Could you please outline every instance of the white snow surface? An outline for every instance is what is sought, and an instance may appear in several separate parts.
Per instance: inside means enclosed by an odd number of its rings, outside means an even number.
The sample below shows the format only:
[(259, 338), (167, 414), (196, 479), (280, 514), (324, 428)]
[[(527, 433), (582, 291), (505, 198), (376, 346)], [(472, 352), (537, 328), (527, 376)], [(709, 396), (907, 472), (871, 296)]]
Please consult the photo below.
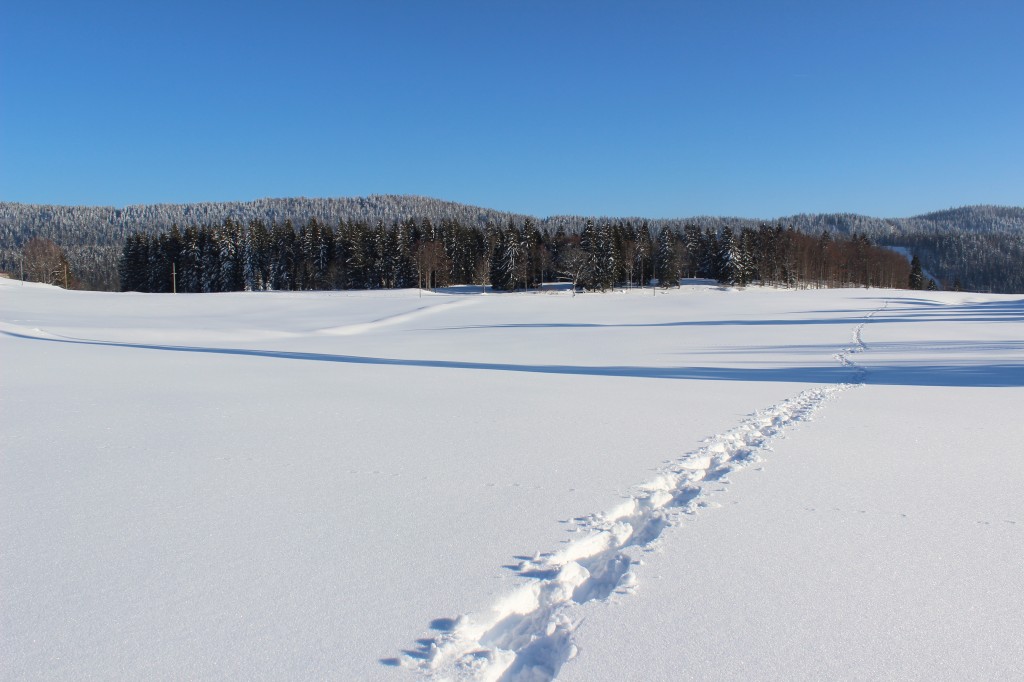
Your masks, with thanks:
[(412, 680), (1011, 679), (1024, 677), (1024, 420), (1024, 299), (1012, 296), (862, 289), (799, 291), (688, 286), (664, 293), (478, 295), (473, 290), (175, 295), (78, 293), (0, 279), (0, 677), (6, 679), (281, 679)]

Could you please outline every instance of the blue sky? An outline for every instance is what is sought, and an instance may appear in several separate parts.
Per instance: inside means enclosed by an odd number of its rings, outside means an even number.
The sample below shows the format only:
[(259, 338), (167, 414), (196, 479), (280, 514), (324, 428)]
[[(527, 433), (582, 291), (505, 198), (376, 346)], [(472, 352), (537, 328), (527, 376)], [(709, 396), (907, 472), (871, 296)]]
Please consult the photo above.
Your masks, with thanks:
[(1024, 4), (1017, 0), (958, 2), (625, 2), (517, 1), (415, 2), (37, 2), (5, 2), (0, 9), (0, 200), (41, 203), (107, 205), (397, 193), (426, 195), (522, 213), (681, 217), (704, 214), (770, 218), (802, 212), (851, 212), (895, 217), (975, 203), (1024, 205)]

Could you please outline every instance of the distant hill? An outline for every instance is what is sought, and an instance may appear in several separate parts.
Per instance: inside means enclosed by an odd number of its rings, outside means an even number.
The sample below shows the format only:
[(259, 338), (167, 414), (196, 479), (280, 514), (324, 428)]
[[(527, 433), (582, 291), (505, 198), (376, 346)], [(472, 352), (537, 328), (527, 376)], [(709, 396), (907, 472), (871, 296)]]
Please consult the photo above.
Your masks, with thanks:
[(524, 216), (424, 197), (399, 195), (376, 195), (356, 198), (301, 198), (263, 199), (247, 202), (208, 202), (189, 204), (134, 205), (121, 208), (107, 207), (40, 205), (0, 202), (0, 271), (18, 273), (21, 246), (35, 236), (49, 238), (64, 248), (72, 265), (87, 288), (113, 290), (118, 288), (117, 259), (126, 237), (134, 232), (156, 233), (168, 230), (175, 224), (183, 228), (190, 225), (219, 225), (229, 218), (246, 224), (253, 220), (261, 220), (268, 224), (290, 221), (298, 227), (312, 218), (334, 225), (340, 220), (389, 223), (410, 218), (449, 219), (472, 225), (483, 225), (489, 222), (523, 221)]
[[(66, 250), (70, 263), (88, 288), (117, 289), (116, 262), (126, 236), (137, 231), (155, 233), (177, 226), (222, 224), (228, 218), (244, 223), (255, 220), (271, 223), (302, 225), (312, 218), (335, 226), (340, 220), (387, 224), (408, 219), (453, 220), (468, 225), (522, 223), (529, 216), (417, 196), (397, 195), (377, 195), (358, 198), (292, 198), (234, 202), (101, 207), (37, 205), (0, 202), (0, 271), (17, 273), (21, 246), (33, 236), (50, 238)], [(702, 216), (672, 219), (571, 216), (532, 217), (543, 229), (579, 231), (587, 219), (629, 221), (658, 229), (665, 225), (678, 229), (690, 223), (706, 229), (755, 227), (766, 222), (779, 223), (809, 233), (864, 234), (877, 244), (903, 247), (920, 257), (925, 267), (950, 288), (958, 280), (964, 289), (1024, 294), (1024, 207), (968, 206), (906, 218), (879, 218), (850, 214), (803, 214), (769, 220)]]
[(1024, 293), (1024, 207), (971, 206), (951, 209), (903, 219), (881, 219), (852, 215), (820, 215), (796, 216), (782, 221), (803, 231), (861, 232), (878, 244), (901, 247), (920, 258), (925, 269), (931, 271), (945, 288), (951, 288), (957, 283), (966, 290), (1006, 293)]

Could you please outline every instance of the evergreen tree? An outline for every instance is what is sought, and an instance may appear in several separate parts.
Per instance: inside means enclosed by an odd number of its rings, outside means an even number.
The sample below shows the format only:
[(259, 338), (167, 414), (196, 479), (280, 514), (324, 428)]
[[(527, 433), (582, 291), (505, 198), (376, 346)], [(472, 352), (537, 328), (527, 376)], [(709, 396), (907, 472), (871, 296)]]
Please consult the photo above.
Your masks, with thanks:
[(908, 288), (912, 290), (922, 290), (924, 287), (924, 277), (921, 262), (916, 254), (912, 257), (911, 266), (911, 271), (908, 283)]
[(641, 286), (645, 286), (654, 278), (653, 269), (653, 255), (654, 249), (649, 226), (647, 222), (643, 222), (637, 229), (636, 234), (636, 247), (635, 256), (639, 278), (639, 282)]
[(656, 244), (655, 261), (655, 273), (662, 287), (678, 286), (680, 277), (679, 256), (677, 245), (677, 238), (674, 232), (667, 226), (663, 226), (659, 232)]
[(416, 270), (412, 251), (414, 235), (416, 228), (415, 223), (411, 221), (405, 224), (393, 226), (392, 235), (393, 245), (391, 249), (392, 254), (392, 270), (391, 288), (408, 288), (416, 285)]
[(757, 278), (756, 263), (757, 232), (750, 228), (743, 228), (738, 237), (734, 239), (730, 256), (733, 280), (735, 284), (742, 287), (753, 282)]
[(283, 291), (294, 289), (295, 276), (296, 236), (291, 221), (286, 221), (284, 225), (274, 224), (271, 230), (270, 267), (270, 288), (274, 290)]
[(183, 243), (179, 281), (180, 285), (179, 290), (185, 293), (197, 293), (202, 291), (202, 269), (203, 265), (202, 248), (199, 228), (195, 226), (186, 228), (183, 238)]
[(335, 238), (330, 226), (322, 223), (313, 217), (300, 231), (297, 241), (298, 252), (296, 269), (298, 273), (299, 287), (308, 290), (320, 290), (329, 288)]
[(219, 279), (216, 290), (223, 292), (242, 291), (245, 287), (243, 241), (243, 229), (241, 224), (232, 219), (228, 219), (216, 235), (218, 249)]
[[(698, 256), (697, 273), (698, 277), (721, 280), (725, 271), (724, 263), (728, 256), (728, 246), (723, 254), (720, 237), (710, 228), (706, 228), (697, 242)], [(726, 228), (729, 233), (729, 241), (731, 246), (731, 237), (732, 233), (730, 228)]]
[(345, 257), (345, 279), (347, 288), (360, 289), (372, 288), (372, 269), (373, 261), (371, 233), (367, 224), (362, 222), (348, 222), (340, 231), (337, 248)]
[(683, 261), (685, 277), (707, 277), (706, 270), (702, 271), (707, 259), (706, 253), (707, 247), (703, 233), (698, 226), (691, 224), (686, 224), (683, 230), (683, 246), (685, 253)]
[(126, 238), (119, 263), (119, 282), (121, 291), (143, 291), (147, 280), (148, 254), (148, 241), (146, 236), (136, 232)]
[(732, 228), (727, 227), (722, 230), (718, 243), (718, 250), (714, 261), (715, 265), (713, 277), (723, 284), (733, 284), (737, 282), (737, 265), (734, 259), (736, 252), (736, 241)]
[(394, 262), (391, 247), (392, 238), (382, 220), (378, 222), (372, 233), (372, 240), (370, 245), (371, 263), (371, 273), (370, 277), (371, 289), (388, 288), (393, 278)]
[(492, 288), (499, 291), (511, 291), (515, 289), (520, 273), (522, 262), (521, 241), (514, 225), (510, 225), (507, 229), (497, 230), (494, 234), (490, 259), (489, 278)]
[(270, 268), (271, 236), (263, 222), (254, 219), (249, 224), (245, 237), (244, 250), (245, 284), (246, 290), (255, 291), (269, 290), (271, 277)]
[(832, 274), (828, 266), (829, 260), (829, 255), (832, 248), (833, 241), (830, 233), (824, 230), (818, 239), (816, 256), (819, 264), (817, 276), (818, 287), (826, 287), (832, 278)]

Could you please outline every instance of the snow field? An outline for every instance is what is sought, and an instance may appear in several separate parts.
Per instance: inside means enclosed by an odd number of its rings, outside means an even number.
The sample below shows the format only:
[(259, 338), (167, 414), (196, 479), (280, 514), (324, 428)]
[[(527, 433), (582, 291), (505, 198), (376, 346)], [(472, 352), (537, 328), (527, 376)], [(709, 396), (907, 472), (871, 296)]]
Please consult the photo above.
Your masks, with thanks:
[[(780, 628), (811, 644), (848, 627), (836, 584), (813, 586), (796, 597), (753, 569), (803, 561), (812, 550), (789, 537), (787, 510), (803, 491), (829, 491), (811, 507), (871, 497), (880, 489), (913, 507), (929, 497), (916, 482), (953, 490), (957, 477), (973, 485), (954, 507), (975, 504), (1008, 533), (975, 546), (976, 538), (916, 525), (899, 545), (926, 549), (946, 532), (962, 554), (980, 549), (997, 558), (988, 600), (966, 589), (948, 604), (997, 614), (989, 638), (1003, 645), (979, 670), (1011, 670), (1019, 652), (1007, 644), (1006, 596), (1021, 594), (1008, 569), (1019, 553), (1019, 502), (1005, 492), (1024, 481), (1019, 460), (942, 452), (943, 428), (969, 433), (979, 451), (1009, 452), (1024, 433), (1011, 421), (987, 422), (982, 406), (1020, 399), (1022, 355), (1019, 300), (942, 292), (916, 298), (875, 290), (791, 292), (690, 287), (664, 294), (476, 296), (395, 292), (173, 296), (90, 294), (3, 283), (0, 287), (0, 520), (0, 667), (14, 677), (200, 677), (410, 679), (410, 668), (434, 679), (656, 679), (814, 676), (819, 661), (779, 646), (758, 665), (742, 654), (779, 641), (763, 630), (772, 612), (815, 625)], [(885, 437), (877, 428), (932, 421), (932, 439), (899, 457), (928, 476), (903, 475), (897, 488), (863, 474)], [(831, 657), (851, 666), (889, 653), (868, 621), (861, 651)], [(818, 596), (834, 605), (831, 622), (789, 607)], [(826, 424), (843, 439), (785, 456)], [(971, 395), (970, 428), (961, 409), (936, 410), (944, 395)], [(819, 532), (844, 538), (850, 517), (818, 517)], [(874, 579), (855, 585), (876, 608), (886, 590)], [(886, 627), (918, 623), (912, 613), (893, 612)], [(977, 465), (999, 474), (982, 495)], [(730, 479), (729, 472), (756, 463), (757, 472)], [(903, 568), (928, 576), (910, 554)], [(764, 485), (785, 469), (784, 489)], [(765, 536), (736, 545), (755, 526)]]
[[(629, 594), (638, 586), (632, 567), (643, 563), (636, 550), (652, 550), (660, 540), (665, 529), (680, 523), (681, 516), (709, 506), (707, 482), (727, 483), (727, 474), (760, 461), (759, 451), (769, 449), (771, 441), (794, 423), (808, 420), (823, 403), (840, 392), (861, 384), (842, 383), (802, 392), (794, 398), (759, 411), (727, 433), (707, 438), (708, 444), (662, 470), (654, 480), (637, 486), (635, 494), (609, 511), (578, 519), (577, 531), (586, 535), (555, 552), (520, 561), (516, 571), (530, 582), (499, 600), (488, 613), (459, 617), (450, 633), (424, 642), (421, 651), (406, 655), (405, 664), (435, 680), (458, 678), (547, 682), (555, 678), (564, 663), (577, 656), (572, 634), (578, 624), (565, 607), (606, 599), (614, 593)], [(853, 345), (833, 355), (842, 366), (850, 368), (855, 381), (861, 381), (866, 373), (851, 357), (865, 348), (861, 334), (865, 323), (859, 323), (851, 332)], [(869, 320), (877, 311), (864, 315)]]

